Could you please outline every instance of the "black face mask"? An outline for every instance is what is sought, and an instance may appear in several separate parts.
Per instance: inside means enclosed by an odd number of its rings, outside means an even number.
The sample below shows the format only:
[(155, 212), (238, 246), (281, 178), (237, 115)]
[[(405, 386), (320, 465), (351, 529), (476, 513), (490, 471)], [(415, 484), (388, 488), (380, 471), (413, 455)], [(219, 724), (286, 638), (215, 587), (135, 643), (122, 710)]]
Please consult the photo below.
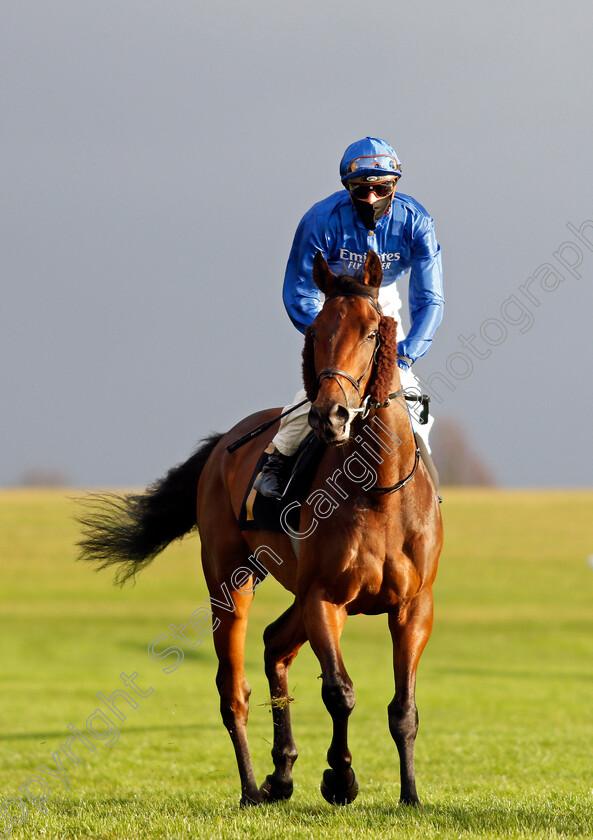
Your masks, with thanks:
[(393, 198), (393, 194), (381, 199), (378, 199), (375, 203), (371, 204), (365, 201), (352, 197), (353, 204), (362, 222), (368, 230), (374, 230), (377, 223), (380, 219), (387, 211)]

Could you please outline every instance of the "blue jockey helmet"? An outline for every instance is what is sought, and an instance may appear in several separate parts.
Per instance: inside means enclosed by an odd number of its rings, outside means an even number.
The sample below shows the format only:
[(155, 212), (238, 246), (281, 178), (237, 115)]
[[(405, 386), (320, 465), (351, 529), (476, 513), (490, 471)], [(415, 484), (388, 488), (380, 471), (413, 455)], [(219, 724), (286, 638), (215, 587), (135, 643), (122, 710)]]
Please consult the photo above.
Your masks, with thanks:
[(340, 164), (340, 177), (343, 184), (352, 179), (381, 179), (390, 175), (400, 177), (402, 173), (401, 164), (392, 146), (382, 139), (367, 137), (353, 143), (346, 149)]

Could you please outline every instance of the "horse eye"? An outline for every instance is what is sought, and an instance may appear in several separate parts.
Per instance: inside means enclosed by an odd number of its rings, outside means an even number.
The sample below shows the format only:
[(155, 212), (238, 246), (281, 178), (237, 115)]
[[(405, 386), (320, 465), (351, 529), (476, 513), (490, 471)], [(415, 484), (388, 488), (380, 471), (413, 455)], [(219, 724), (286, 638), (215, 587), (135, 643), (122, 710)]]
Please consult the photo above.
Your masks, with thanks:
[(366, 340), (372, 340), (376, 338), (378, 331), (376, 330), (374, 330), (368, 335)]

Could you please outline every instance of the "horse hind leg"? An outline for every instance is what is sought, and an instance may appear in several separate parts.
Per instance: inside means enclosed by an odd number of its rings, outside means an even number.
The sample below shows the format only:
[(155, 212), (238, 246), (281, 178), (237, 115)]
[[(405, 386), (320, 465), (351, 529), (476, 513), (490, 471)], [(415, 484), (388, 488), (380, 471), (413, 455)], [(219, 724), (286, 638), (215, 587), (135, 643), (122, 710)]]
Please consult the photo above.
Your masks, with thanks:
[[(252, 805), (260, 803), (263, 799), (256, 782), (248, 744), (246, 729), (248, 719), (250, 688), (245, 678), (244, 667), (244, 652), (248, 613), (253, 597), (253, 592), (230, 590), (227, 585), (225, 594), (230, 594), (231, 603), (223, 609), (213, 603), (214, 628), (213, 639), (219, 663), (216, 679), (216, 683), (220, 696), (220, 709), (223, 722), (229, 733), (235, 752), (241, 783), (242, 794), (241, 805)], [(220, 587), (211, 586), (209, 581), (209, 587), (212, 597), (220, 598)]]
[(264, 633), (265, 655), (265, 671), (269, 682), (274, 732), (272, 755), (275, 771), (266, 778), (260, 789), (266, 801), (275, 801), (289, 799), (293, 791), (292, 768), (297, 758), (298, 754), (292, 731), (288, 682), (289, 669), (300, 648), (307, 638), (300, 611), (295, 603), (274, 622), (267, 627)]

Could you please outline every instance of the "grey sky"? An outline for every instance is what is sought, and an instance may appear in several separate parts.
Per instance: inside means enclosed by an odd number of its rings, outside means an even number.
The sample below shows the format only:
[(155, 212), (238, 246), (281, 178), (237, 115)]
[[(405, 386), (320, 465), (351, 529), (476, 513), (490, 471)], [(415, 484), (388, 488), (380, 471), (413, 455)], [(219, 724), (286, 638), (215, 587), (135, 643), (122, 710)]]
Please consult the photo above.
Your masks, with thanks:
[[(430, 354), (414, 366), (421, 377), (463, 364), (462, 351), (475, 365), (472, 374), (456, 381), (434, 413), (458, 418), (502, 485), (591, 485), (593, 455), (587, 431), (592, 419), (590, 331), (593, 253), (582, 244), (583, 264), (552, 291), (543, 291), (538, 280), (530, 287), (540, 305), (527, 301), (518, 288), (544, 263), (565, 240), (576, 241), (564, 225), (592, 219), (592, 8), (585, 3), (512, 2), (276, 2), (226, 3), (101, 0), (6, 0), (0, 13), (3, 120), (1, 307), (0, 484), (13, 484), (28, 467), (58, 468), (79, 485), (142, 485), (187, 456), (200, 436), (227, 427), (257, 408), (288, 402), (299, 383), (301, 338), (283, 311), (280, 286), (296, 223), (312, 203), (339, 188), (338, 162), (346, 145), (367, 133), (390, 140), (404, 163), (401, 190), (416, 197), (433, 215), (442, 248), (447, 302), (444, 320)], [(507, 338), (482, 361), (463, 348), (457, 336), (477, 334), (488, 318), (502, 322), (501, 305), (515, 294), (532, 315), (507, 307)], [(487, 348), (480, 338), (474, 345), (482, 356)]]

